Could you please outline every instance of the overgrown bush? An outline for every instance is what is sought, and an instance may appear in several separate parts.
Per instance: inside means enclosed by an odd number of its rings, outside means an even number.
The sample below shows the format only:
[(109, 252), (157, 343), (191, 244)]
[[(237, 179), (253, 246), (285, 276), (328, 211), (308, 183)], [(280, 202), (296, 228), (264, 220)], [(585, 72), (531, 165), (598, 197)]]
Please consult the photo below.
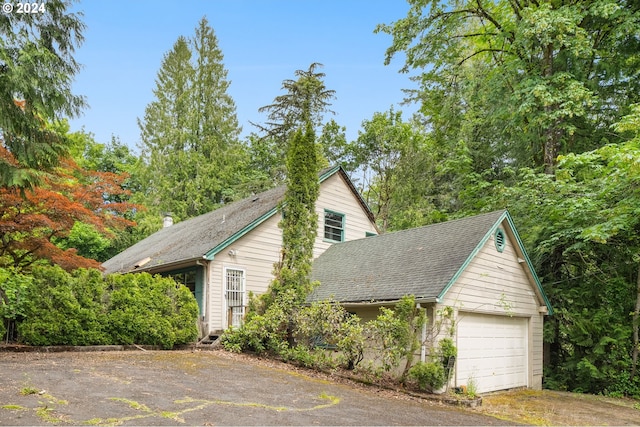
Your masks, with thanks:
[(37, 266), (32, 271), (33, 279), (29, 284), (27, 295), (27, 307), (24, 318), (18, 325), (18, 334), (20, 341), (33, 345), (89, 345), (111, 343), (111, 339), (106, 331), (107, 320), (102, 302), (105, 288), (101, 273), (96, 270), (77, 270), (70, 274), (59, 267)]
[(109, 332), (117, 342), (125, 344), (139, 344), (158, 345), (164, 348), (171, 348), (177, 344), (183, 344), (194, 341), (197, 337), (197, 327), (196, 322), (198, 310), (196, 301), (186, 287), (177, 284), (173, 279), (167, 277), (153, 276), (146, 273), (122, 275), (111, 275), (106, 278), (110, 289), (110, 300), (107, 305), (109, 328)]
[[(59, 267), (35, 266), (31, 276), (16, 274), (24, 283), (24, 308), (19, 310), (18, 337), (20, 342), (33, 345), (75, 345), (140, 344), (157, 345), (167, 348), (192, 342), (197, 338), (197, 303), (189, 290), (171, 279), (142, 273), (109, 276), (105, 279), (100, 271), (80, 269), (68, 274)], [(10, 318), (5, 307), (0, 313), (5, 321)]]
[(418, 362), (409, 369), (407, 375), (408, 379), (415, 381), (420, 389), (431, 392), (439, 389), (445, 385), (446, 381), (446, 376), (445, 369), (441, 362)]
[(328, 349), (337, 351), (337, 358), (336, 363), (348, 369), (352, 369), (362, 360), (364, 345), (363, 327), (359, 318), (349, 313), (340, 305), (332, 301), (315, 302), (297, 311), (294, 317), (294, 338), (296, 343), (318, 353), (320, 364), (324, 364), (324, 350)]
[(426, 316), (423, 310), (417, 309), (414, 296), (405, 296), (397, 304), (394, 310), (383, 307), (380, 308), (380, 313), (377, 318), (367, 323), (366, 330), (367, 342), (371, 345), (371, 349), (376, 356), (382, 370), (387, 372), (398, 367), (404, 358), (406, 362), (402, 376), (406, 375), (412, 363), (414, 353), (420, 346), (420, 342), (417, 337), (418, 332), (426, 322)]
[(27, 290), (32, 278), (18, 273), (15, 269), (9, 268), (0, 268), (0, 340), (6, 338), (7, 342), (13, 339), (16, 334), (17, 323), (24, 318), (25, 314), (27, 299)]
[(242, 326), (238, 328), (230, 328), (222, 335), (221, 342), (225, 349), (235, 352), (252, 351), (260, 354), (267, 351), (280, 355), (289, 348), (289, 328), (296, 297), (293, 293), (284, 292), (270, 304), (263, 315), (250, 310)]

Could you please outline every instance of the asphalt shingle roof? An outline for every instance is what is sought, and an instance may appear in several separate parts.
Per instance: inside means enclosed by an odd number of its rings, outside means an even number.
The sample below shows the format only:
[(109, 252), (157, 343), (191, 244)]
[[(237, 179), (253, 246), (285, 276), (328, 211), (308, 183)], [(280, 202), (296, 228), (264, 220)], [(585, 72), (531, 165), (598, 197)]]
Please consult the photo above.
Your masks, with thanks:
[(313, 262), (312, 279), (321, 283), (309, 297), (309, 302), (332, 298), (339, 302), (395, 301), (405, 295), (413, 295), (417, 298), (434, 299), (439, 296), (476, 248), (506, 211), (503, 210), (408, 230), (384, 234), (346, 242), (334, 244)]
[[(265, 219), (268, 213), (273, 213), (285, 196), (286, 185), (278, 187), (227, 205), (208, 213), (183, 221), (162, 229), (125, 250), (102, 264), (106, 274), (118, 272), (149, 270), (157, 267), (202, 259), (208, 252), (237, 235), (260, 219)], [(369, 209), (341, 167), (335, 166), (323, 170), (318, 174), (321, 182), (336, 173), (340, 173), (373, 222), (373, 217)], [(147, 258), (151, 259), (137, 270), (135, 265)]]
[(152, 259), (141, 268), (146, 269), (157, 266), (202, 258), (206, 253), (250, 224), (275, 208), (284, 196), (286, 186), (281, 186), (230, 204), (211, 212), (183, 221), (162, 229), (125, 250), (102, 264), (106, 273), (133, 271), (136, 263), (148, 257)]

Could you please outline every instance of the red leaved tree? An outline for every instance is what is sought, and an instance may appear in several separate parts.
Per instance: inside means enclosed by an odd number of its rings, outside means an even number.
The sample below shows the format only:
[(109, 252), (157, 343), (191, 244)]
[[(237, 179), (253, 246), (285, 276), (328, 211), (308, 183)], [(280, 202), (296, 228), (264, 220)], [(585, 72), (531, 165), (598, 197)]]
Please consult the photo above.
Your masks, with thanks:
[[(118, 174), (83, 170), (72, 160), (62, 159), (59, 166), (44, 174), (39, 185), (27, 190), (11, 187), (0, 187), (0, 267), (13, 266), (22, 270), (39, 260), (49, 260), (67, 270), (79, 268), (101, 268), (97, 261), (79, 256), (74, 248), (65, 250), (55, 245), (55, 240), (67, 237), (76, 221), (93, 225), (100, 232), (110, 235), (115, 231), (134, 224), (122, 215), (136, 206), (129, 203), (114, 203), (115, 196), (125, 196), (129, 194), (121, 185), (126, 178), (126, 174)], [(17, 163), (12, 153), (0, 144), (0, 157), (5, 163)]]

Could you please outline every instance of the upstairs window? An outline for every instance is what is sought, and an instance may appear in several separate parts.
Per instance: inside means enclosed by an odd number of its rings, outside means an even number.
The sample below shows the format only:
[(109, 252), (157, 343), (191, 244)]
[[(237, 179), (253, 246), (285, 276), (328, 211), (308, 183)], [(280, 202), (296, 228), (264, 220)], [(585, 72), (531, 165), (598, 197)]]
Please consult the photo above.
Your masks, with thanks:
[(340, 242), (344, 241), (344, 215), (342, 214), (326, 210), (325, 209), (324, 218), (324, 239), (329, 241), (336, 242)]

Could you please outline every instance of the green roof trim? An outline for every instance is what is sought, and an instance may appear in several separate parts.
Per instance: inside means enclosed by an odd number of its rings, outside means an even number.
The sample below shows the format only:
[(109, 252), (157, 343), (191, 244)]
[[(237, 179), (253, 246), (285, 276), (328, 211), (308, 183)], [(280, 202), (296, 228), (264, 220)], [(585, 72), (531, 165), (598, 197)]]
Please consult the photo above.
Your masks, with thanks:
[(541, 297), (547, 308), (549, 316), (553, 314), (553, 310), (530, 260), (525, 250), (514, 223), (509, 213), (505, 211), (487, 232), (467, 258), (463, 264), (453, 276), (447, 285), (446, 285), (435, 300), (439, 302), (446, 294), (459, 278), (486, 243), (490, 238), (498, 229), (501, 223), (506, 219), (516, 239), (519, 248), (524, 257), (526, 263)]
[[(250, 223), (208, 251), (204, 256), (205, 259), (210, 261), (214, 260), (215, 255), (228, 246), (232, 244), (251, 231), (268, 219), (277, 213), (280, 209), (280, 207), (275, 207)], [(319, 178), (319, 182), (321, 183), (333, 175), (341, 169), (340, 164), (325, 171)]]
[(217, 245), (206, 253), (204, 256), (205, 259), (211, 261), (213, 260), (215, 255), (226, 247), (232, 244), (262, 223), (278, 212), (279, 208), (277, 207), (267, 212), (249, 224), (244, 227), (228, 238)]
[(506, 218), (513, 232), (519, 247), (522, 252), (524, 256), (525, 261), (534, 279), (536, 285), (548, 310), (548, 314), (551, 315), (553, 314), (553, 309), (548, 298), (536, 273), (532, 263), (527, 253), (524, 248), (524, 246), (516, 229), (513, 221), (510, 215), (506, 211)]

